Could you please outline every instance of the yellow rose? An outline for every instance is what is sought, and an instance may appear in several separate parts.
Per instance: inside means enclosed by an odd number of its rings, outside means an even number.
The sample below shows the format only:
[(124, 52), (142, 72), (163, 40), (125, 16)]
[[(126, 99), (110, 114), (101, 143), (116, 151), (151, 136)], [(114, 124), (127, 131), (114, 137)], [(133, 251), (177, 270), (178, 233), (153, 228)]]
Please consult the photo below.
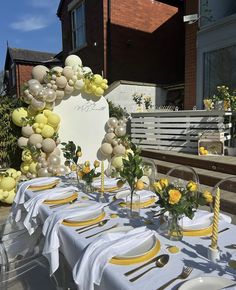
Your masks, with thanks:
[(77, 165), (76, 164), (72, 164), (70, 169), (72, 170), (70, 171), (76, 171), (77, 167)]
[(78, 174), (78, 177), (82, 178), (84, 174), (82, 171), (78, 171), (77, 176)]
[(163, 188), (167, 187), (169, 183), (167, 178), (161, 178), (159, 181), (162, 188)]
[(89, 167), (90, 166), (90, 162), (89, 161), (85, 161), (84, 166)]
[(206, 190), (207, 191), (202, 192), (204, 193), (202, 194), (207, 203), (212, 203), (213, 201), (213, 197), (211, 193), (212, 192), (210, 192)]
[(97, 160), (95, 160), (94, 163), (94, 167), (97, 168), (100, 166), (100, 162)]
[(171, 191), (170, 189), (168, 193), (169, 195), (169, 203), (171, 204), (175, 204), (179, 202), (181, 198), (181, 196), (182, 196), (180, 191), (176, 189), (171, 189)]
[(157, 192), (162, 191), (162, 187), (159, 181), (158, 182), (154, 182), (153, 185), (155, 191)]
[(76, 154), (76, 155), (78, 158), (82, 156), (82, 152), (80, 151), (79, 150)]
[(194, 182), (193, 181), (189, 181), (187, 185), (187, 189), (192, 192), (196, 191), (198, 189), (198, 185)]
[(84, 166), (83, 169), (83, 173), (87, 174), (88, 173), (91, 171), (89, 166)]

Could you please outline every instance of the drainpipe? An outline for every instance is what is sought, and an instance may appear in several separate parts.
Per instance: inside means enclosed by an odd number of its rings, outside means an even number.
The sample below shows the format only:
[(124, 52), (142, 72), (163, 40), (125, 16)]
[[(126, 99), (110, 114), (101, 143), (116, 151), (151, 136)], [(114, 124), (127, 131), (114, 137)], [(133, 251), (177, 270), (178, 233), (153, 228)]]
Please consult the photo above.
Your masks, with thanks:
[(111, 0), (107, 0), (107, 38), (106, 36), (107, 41), (106, 45), (107, 53), (107, 57), (106, 55), (107, 61), (106, 74), (106, 78), (107, 78), (109, 82), (111, 78)]

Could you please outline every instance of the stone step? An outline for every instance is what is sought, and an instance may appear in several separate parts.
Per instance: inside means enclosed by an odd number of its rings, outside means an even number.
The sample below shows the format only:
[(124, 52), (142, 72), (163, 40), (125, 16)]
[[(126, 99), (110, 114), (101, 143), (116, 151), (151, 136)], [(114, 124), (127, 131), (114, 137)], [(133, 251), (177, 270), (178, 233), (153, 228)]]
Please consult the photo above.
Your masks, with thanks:
[[(214, 186), (221, 180), (228, 177), (233, 176), (228, 174), (219, 172), (212, 171), (194, 167), (192, 167), (196, 172), (198, 175), (201, 188), (202, 191), (207, 190), (211, 192)], [(221, 190), (221, 209), (226, 212), (233, 214), (235, 214), (236, 202), (236, 182), (230, 182), (232, 183), (227, 183), (225, 187), (222, 188), (225, 190)], [(154, 160), (155, 163), (157, 167), (158, 174), (158, 178), (165, 176), (165, 175), (170, 169), (174, 168), (179, 165), (175, 163), (162, 161), (158, 160)], [(178, 177), (182, 176), (183, 170), (182, 171), (180, 167), (179, 173), (178, 171), (176, 171), (175, 177)], [(185, 178), (187, 180), (191, 179), (191, 177), (186, 171)], [(230, 188), (230, 192), (229, 189), (229, 185), (231, 185)]]
[(236, 174), (236, 157), (228, 156), (200, 156), (192, 154), (172, 151), (168, 151), (151, 149), (142, 149), (142, 156), (154, 159), (178, 164), (187, 165), (216, 172), (220, 172), (228, 174)]

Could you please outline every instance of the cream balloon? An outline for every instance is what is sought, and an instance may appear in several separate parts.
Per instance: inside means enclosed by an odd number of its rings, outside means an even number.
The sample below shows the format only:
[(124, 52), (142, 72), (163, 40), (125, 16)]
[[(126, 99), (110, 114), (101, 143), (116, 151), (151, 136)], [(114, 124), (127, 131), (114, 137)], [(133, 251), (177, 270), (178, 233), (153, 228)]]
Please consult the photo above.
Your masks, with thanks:
[(61, 89), (65, 88), (67, 84), (67, 80), (65, 76), (61, 76), (56, 78), (56, 83), (57, 87)]
[(84, 82), (81, 78), (80, 80), (77, 80), (74, 85), (74, 88), (77, 90), (81, 90), (84, 86)]
[(121, 144), (116, 146), (115, 146), (113, 150), (113, 154), (116, 155), (124, 155), (126, 150), (124, 146)]
[(33, 134), (34, 134), (34, 130), (33, 130), (32, 126), (28, 125), (23, 127), (22, 126), (21, 132), (23, 136), (24, 137), (28, 138), (29, 137)]
[(28, 86), (29, 86), (36, 83), (39, 84), (39, 81), (35, 79), (32, 79), (28, 80), (27, 84), (28, 82)]
[(65, 176), (67, 174), (67, 170), (66, 166), (62, 165), (58, 167), (56, 172), (57, 176)]
[(108, 133), (105, 135), (105, 139), (108, 143), (113, 144), (111, 143), (115, 140), (113, 139), (117, 136), (113, 133)]
[(126, 133), (126, 127), (122, 126), (119, 126), (115, 128), (115, 134), (119, 137), (121, 137), (125, 135)]
[(29, 137), (28, 142), (28, 144), (31, 145), (36, 145), (38, 143), (42, 143), (43, 139), (41, 135), (39, 134), (33, 134)]
[(30, 108), (34, 110), (39, 111), (43, 110), (45, 107), (45, 102), (34, 99), (32, 99), (30, 106)]
[(102, 154), (105, 154), (103, 155), (108, 156), (112, 154), (113, 150), (112, 146), (110, 145), (112, 144), (107, 143), (103, 143), (101, 146), (100, 151), (101, 149)]
[(33, 67), (32, 71), (32, 75), (33, 79), (35, 79), (39, 81), (41, 83), (43, 82), (44, 78), (44, 77), (47, 73), (48, 71), (49, 73), (49, 69), (45, 66), (41, 65), (36, 65), (38, 66)]
[(63, 90), (56, 90), (56, 99), (59, 100), (63, 99), (65, 95), (65, 91)]
[(67, 84), (64, 90), (66, 96), (67, 95), (71, 95), (72, 94), (74, 90), (73, 86), (71, 86), (68, 84)]
[(52, 153), (56, 147), (56, 144), (54, 140), (50, 138), (47, 138), (43, 140), (42, 143), (42, 150), (46, 153)]
[(74, 74), (74, 72), (72, 68), (73, 67), (67, 66), (65, 66), (62, 73), (63, 73), (63, 74), (66, 78), (68, 80), (72, 78)]
[(18, 148), (19, 146), (21, 149), (25, 149), (23, 148), (26, 147), (28, 142), (28, 138), (22, 137), (20, 137), (17, 141)]
[(57, 67), (53, 67), (52, 70), (53, 71), (57, 73), (55, 74), (61, 74), (63, 72), (63, 68), (59, 66), (55, 66)]
[(57, 147), (56, 147), (51, 154), (54, 155), (60, 156), (61, 154), (61, 150)]

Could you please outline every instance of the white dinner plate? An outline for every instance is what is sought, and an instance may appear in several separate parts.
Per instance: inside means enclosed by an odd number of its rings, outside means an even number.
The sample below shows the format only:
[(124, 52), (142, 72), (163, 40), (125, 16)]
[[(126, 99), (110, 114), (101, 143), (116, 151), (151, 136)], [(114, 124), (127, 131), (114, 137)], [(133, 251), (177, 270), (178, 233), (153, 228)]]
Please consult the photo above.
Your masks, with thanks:
[[(84, 213), (84, 215), (77, 217), (75, 217), (67, 219), (65, 220), (67, 221), (80, 222), (92, 219), (96, 219), (97, 218), (102, 214), (103, 210), (104, 209), (100, 209), (98, 210)], [(79, 209), (78, 210), (79, 212)]]
[(203, 277), (200, 277), (192, 279), (187, 281), (178, 288), (180, 290), (219, 290), (225, 287), (235, 284), (235, 281), (221, 277), (213, 276), (207, 276)]
[[(105, 178), (104, 181), (104, 187), (110, 188), (111, 187), (116, 187), (117, 185), (117, 181), (119, 181), (115, 178)], [(101, 178), (96, 180), (95, 179), (92, 183), (92, 186), (96, 188), (100, 188), (101, 186)]]
[(60, 194), (56, 195), (53, 195), (47, 198), (47, 200), (57, 200), (66, 199), (70, 197), (76, 193), (74, 192), (67, 192), (65, 193)]
[[(124, 259), (127, 258), (137, 258), (144, 255), (152, 249), (156, 245), (157, 241), (157, 240), (154, 234), (148, 240), (143, 242), (142, 244), (138, 246), (133, 246), (135, 247), (129, 250), (125, 253), (115, 257)], [(122, 226), (110, 230), (106, 232), (127, 232), (133, 229), (133, 227), (129, 226)]]

